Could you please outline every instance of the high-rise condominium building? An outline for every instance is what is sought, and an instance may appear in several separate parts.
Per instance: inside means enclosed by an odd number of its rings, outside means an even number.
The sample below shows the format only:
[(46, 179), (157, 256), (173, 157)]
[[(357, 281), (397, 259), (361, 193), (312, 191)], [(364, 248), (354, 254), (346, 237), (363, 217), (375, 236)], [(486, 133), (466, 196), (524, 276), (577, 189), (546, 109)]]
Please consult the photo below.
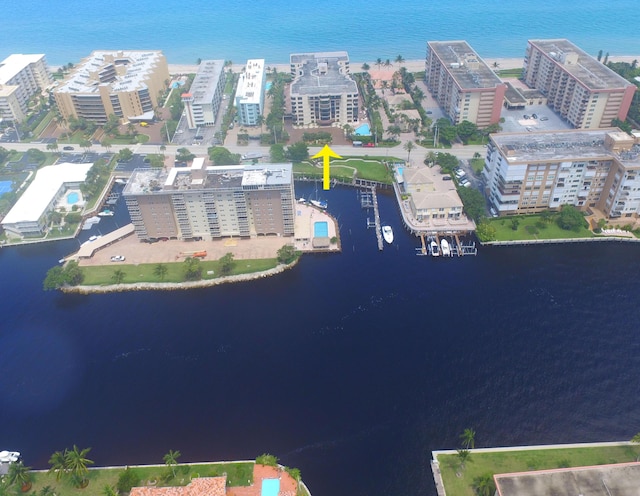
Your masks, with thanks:
[(235, 104), (237, 111), (239, 124), (246, 126), (256, 126), (259, 122), (259, 116), (263, 116), (264, 104), (264, 94), (266, 73), (265, 72), (265, 59), (251, 59), (247, 61), (244, 72), (240, 74), (235, 97)]
[(45, 54), (12, 54), (0, 63), (0, 118), (18, 122), (23, 121), (26, 116), (28, 100), (35, 94), (49, 86), (52, 81), (51, 75), (48, 69)]
[(63, 118), (83, 118), (97, 124), (104, 124), (111, 113), (124, 119), (147, 117), (153, 118), (153, 109), (157, 106), (158, 98), (164, 91), (169, 80), (168, 66), (165, 58), (161, 51), (95, 51), (87, 58), (82, 60), (72, 71), (53, 91), (56, 102)]
[(201, 126), (213, 126), (216, 121), (221, 102), (223, 98), (225, 82), (224, 60), (205, 60), (200, 63), (194, 80), (188, 93), (182, 94), (182, 100), (185, 106), (185, 116), (189, 129), (196, 129)]
[(482, 128), (498, 123), (505, 93), (507, 87), (465, 41), (447, 41), (435, 42), (427, 42), (425, 81), (432, 95), (455, 124), (465, 121), (471, 122)]
[(611, 126), (613, 118), (625, 121), (636, 87), (566, 39), (550, 39), (548, 40), (529, 40), (524, 63), (524, 80), (527, 85), (540, 91), (547, 97), (549, 106), (574, 127), (583, 129), (604, 128)]
[(323, 125), (338, 123), (342, 125), (358, 121), (359, 98), (356, 82), (350, 77), (349, 58), (346, 51), (329, 52), (294, 54), (290, 56), (292, 82), (290, 88), (291, 111), (295, 124), (300, 125), (316, 124)]
[(616, 128), (593, 130), (568, 130), (562, 131), (491, 134), (483, 173), (491, 205), (502, 215), (534, 213), (549, 209), (557, 209), (566, 203), (582, 209), (597, 208), (610, 218), (623, 217), (637, 217), (640, 212), (640, 146), (635, 138)]
[(294, 232), (294, 191), (291, 164), (271, 164), (206, 167), (204, 158), (196, 158), (190, 168), (173, 168), (168, 171), (156, 169), (137, 169), (132, 175), (123, 192), (137, 236), (141, 239), (171, 238), (185, 240), (211, 240), (216, 238), (232, 236), (249, 237), (264, 235), (292, 236)]

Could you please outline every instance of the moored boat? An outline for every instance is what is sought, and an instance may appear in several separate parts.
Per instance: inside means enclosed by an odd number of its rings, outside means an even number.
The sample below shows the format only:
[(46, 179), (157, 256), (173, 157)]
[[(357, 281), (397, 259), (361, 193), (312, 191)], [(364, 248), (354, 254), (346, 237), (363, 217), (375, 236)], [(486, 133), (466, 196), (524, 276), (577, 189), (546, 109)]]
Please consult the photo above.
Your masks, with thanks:
[(98, 212), (98, 216), (104, 217), (105, 216), (113, 216), (114, 214), (114, 212), (108, 209), (107, 209), (103, 211), (102, 210), (99, 214)]
[(439, 256), (440, 254), (439, 247), (436, 241), (434, 240), (433, 239), (430, 243), (430, 247), (431, 255), (435, 257)]
[(320, 200), (316, 200), (310, 199), (309, 202), (314, 206), (323, 210), (326, 210), (328, 206), (328, 204), (326, 201)]
[(451, 254), (451, 252), (449, 244), (447, 240), (443, 238), (441, 241), (441, 246), (442, 256), (450, 256)]
[(393, 232), (391, 226), (385, 225), (386, 226), (382, 226), (382, 234), (384, 239), (388, 244), (392, 244), (394, 239)]

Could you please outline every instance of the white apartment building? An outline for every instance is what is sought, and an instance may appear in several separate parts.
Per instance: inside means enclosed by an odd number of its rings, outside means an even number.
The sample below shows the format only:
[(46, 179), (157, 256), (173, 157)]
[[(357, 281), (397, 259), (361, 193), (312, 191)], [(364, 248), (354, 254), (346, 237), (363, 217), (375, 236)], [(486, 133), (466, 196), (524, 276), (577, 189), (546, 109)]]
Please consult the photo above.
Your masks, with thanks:
[(52, 80), (44, 54), (12, 54), (0, 63), (0, 118), (20, 122), (25, 119), (27, 110), (27, 102), (33, 95), (49, 86)]
[(613, 119), (625, 120), (636, 88), (635, 86), (595, 59), (566, 39), (549, 39), (547, 40), (529, 40), (524, 63), (524, 81), (529, 87), (537, 89), (546, 96), (548, 105), (575, 128), (590, 129), (611, 127)]
[(575, 130), (544, 132), (508, 133), (491, 135), (483, 172), (490, 203), (500, 215), (534, 213), (549, 209), (558, 209), (565, 204), (570, 204), (582, 209), (597, 208), (610, 218), (625, 217), (637, 217), (640, 212), (640, 146), (635, 138), (615, 128), (594, 130)]
[(427, 50), (425, 68), (425, 82), (434, 98), (456, 125), (465, 120), (471, 122), (482, 128), (499, 122), (503, 101), (507, 87), (493, 71), (465, 41), (449, 41), (435, 42), (427, 42)]
[(264, 105), (266, 76), (264, 59), (249, 59), (245, 67), (245, 71), (239, 76), (235, 98), (235, 104), (237, 111), (239, 125), (250, 126), (257, 126), (259, 121), (259, 116), (263, 116)]
[(223, 98), (225, 82), (224, 60), (203, 60), (198, 68), (198, 71), (188, 93), (183, 93), (182, 98), (185, 108), (185, 113), (187, 124), (189, 129), (196, 129), (202, 126), (213, 126), (216, 121), (221, 102)]
[(292, 82), (290, 86), (291, 111), (295, 125), (307, 125), (311, 124), (328, 125), (335, 123), (342, 125), (358, 121), (359, 96), (357, 85), (350, 75), (348, 52), (340, 51), (338, 52), (328, 52), (293, 54), (290, 57)]

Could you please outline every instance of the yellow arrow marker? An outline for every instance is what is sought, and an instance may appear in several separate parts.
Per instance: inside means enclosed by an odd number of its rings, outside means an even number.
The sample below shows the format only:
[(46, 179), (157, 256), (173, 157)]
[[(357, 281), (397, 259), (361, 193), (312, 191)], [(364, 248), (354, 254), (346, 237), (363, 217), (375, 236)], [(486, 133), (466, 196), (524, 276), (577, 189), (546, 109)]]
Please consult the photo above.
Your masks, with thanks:
[(330, 190), (330, 157), (337, 158), (343, 158), (337, 154), (326, 144), (321, 150), (321, 151), (312, 157), (313, 159), (318, 158), (323, 158), (323, 190)]

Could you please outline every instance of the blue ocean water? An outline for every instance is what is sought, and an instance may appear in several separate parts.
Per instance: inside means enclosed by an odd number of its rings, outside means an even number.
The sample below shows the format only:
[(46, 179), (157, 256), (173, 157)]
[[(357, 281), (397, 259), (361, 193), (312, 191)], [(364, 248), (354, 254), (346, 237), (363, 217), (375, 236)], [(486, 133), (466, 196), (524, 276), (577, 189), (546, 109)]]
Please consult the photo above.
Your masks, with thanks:
[[(436, 494), (428, 463), (431, 449), (456, 448), (463, 428), (475, 428), (477, 446), (491, 446), (629, 439), (640, 426), (640, 397), (636, 379), (640, 373), (640, 343), (637, 338), (640, 259), (637, 246), (618, 243), (481, 249), (478, 256), (447, 260), (414, 256), (418, 241), (403, 230), (394, 198), (379, 196), (382, 222), (394, 227), (395, 243), (379, 253), (373, 231), (366, 228), (367, 212), (361, 209), (355, 190), (338, 188), (320, 194), (340, 223), (343, 252), (339, 255), (305, 256), (297, 267), (279, 276), (246, 283), (182, 292), (144, 292), (81, 296), (41, 291), (45, 271), (79, 245), (75, 240), (48, 245), (0, 249), (1, 296), (0, 301), (0, 447), (23, 452), (27, 465), (45, 469), (51, 452), (74, 444), (93, 447), (90, 457), (99, 465), (160, 462), (168, 449), (181, 450), (184, 461), (251, 459), (265, 451), (277, 455), (285, 465), (299, 467), (314, 495)], [(118, 204), (115, 217), (104, 219), (94, 230), (126, 222), (126, 211)], [(314, 195), (313, 185), (297, 185), (297, 196)], [(82, 232), (83, 239), (97, 231)]]
[(266, 58), (269, 63), (287, 63), (290, 53), (304, 51), (347, 50), (353, 61), (394, 59), (399, 53), (406, 59), (423, 59), (427, 40), (467, 39), (482, 57), (523, 57), (526, 46), (526, 39), (566, 37), (594, 55), (601, 49), (616, 55), (640, 55), (640, 39), (637, 35), (640, 13), (634, 0), (619, 0), (613, 8), (606, 0), (515, 0), (508, 2), (487, 2), (483, 0), (416, 1), (404, 0), (356, 0), (346, 3), (340, 0), (292, 3), (288, 0), (255, 1), (189, 0), (177, 3), (148, 0), (102, 2), (30, 0), (3, 10), (3, 20), (0, 32), (0, 56), (16, 53), (46, 53), (51, 65), (75, 63), (95, 49), (162, 49), (172, 64), (194, 64), (198, 58), (221, 58), (242, 63), (249, 58)]

